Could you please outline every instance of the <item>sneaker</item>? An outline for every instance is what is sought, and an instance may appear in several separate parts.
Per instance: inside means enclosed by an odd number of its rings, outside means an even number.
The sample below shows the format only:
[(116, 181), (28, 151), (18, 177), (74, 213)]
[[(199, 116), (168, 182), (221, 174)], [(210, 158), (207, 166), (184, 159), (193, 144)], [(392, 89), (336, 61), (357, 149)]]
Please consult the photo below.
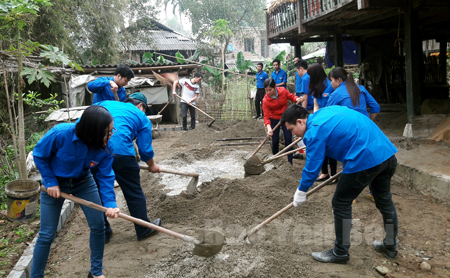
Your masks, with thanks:
[(258, 116), (253, 116), (252, 119), (256, 119), (260, 117)]
[(346, 264), (349, 262), (349, 254), (348, 254), (344, 256), (339, 256), (335, 255), (333, 249), (332, 249), (321, 252), (313, 252), (312, 255), (315, 260), (326, 263)]
[[(157, 234), (158, 234), (159, 231), (158, 230), (150, 229), (150, 231), (146, 234), (144, 236), (136, 238), (139, 240), (137, 241), (141, 241), (153, 236)], [(153, 220), (153, 224), (158, 225), (156, 226), (161, 226), (162, 222), (159, 218), (154, 221)]]
[(398, 253), (398, 251), (396, 251), (388, 250), (385, 246), (383, 242), (379, 241), (374, 241), (374, 246), (375, 250), (382, 254), (385, 257), (389, 259), (394, 259), (397, 257)]
[(263, 119), (263, 116), (259, 116), (258, 119)]
[(303, 159), (303, 156), (299, 153), (297, 152), (293, 154), (293, 159)]

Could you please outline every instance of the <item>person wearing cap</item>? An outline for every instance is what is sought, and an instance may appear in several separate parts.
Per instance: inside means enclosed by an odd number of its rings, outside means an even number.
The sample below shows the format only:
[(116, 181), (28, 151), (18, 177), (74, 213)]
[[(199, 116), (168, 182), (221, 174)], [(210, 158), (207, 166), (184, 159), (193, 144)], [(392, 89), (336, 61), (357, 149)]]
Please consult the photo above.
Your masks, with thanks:
[(88, 90), (94, 94), (93, 100), (93, 104), (101, 101), (108, 100), (116, 100), (115, 95), (116, 93), (119, 101), (123, 102), (127, 99), (126, 92), (124, 86), (126, 86), (131, 79), (134, 78), (134, 73), (131, 68), (125, 65), (119, 65), (116, 69), (113, 77), (100, 77), (93, 81), (89, 82), (87, 86)]
[[(124, 103), (115, 101), (107, 101), (99, 102), (98, 105), (104, 107), (110, 112), (114, 119), (114, 125), (117, 131), (110, 141), (114, 148), (114, 160), (112, 166), (117, 181), (124, 195), (131, 216), (150, 222), (147, 213), (146, 199), (140, 183), (140, 168), (134, 154), (136, 154), (133, 142), (135, 139), (138, 147), (141, 160), (147, 164), (151, 173), (160, 173), (159, 167), (154, 160), (154, 151), (152, 145), (152, 125), (145, 113), (148, 109), (147, 102), (147, 98), (141, 93), (134, 93), (127, 98)], [(156, 230), (146, 227), (134, 224), (137, 238), (139, 241), (150, 237), (158, 233)], [(112, 235), (112, 229), (108, 221), (105, 221), (105, 242), (108, 243)], [(153, 224), (161, 226), (161, 219), (156, 219)]]
[[(199, 95), (199, 88), (200, 88), (199, 84), (204, 76), (200, 73), (195, 73), (194, 78), (192, 79), (185, 79), (175, 80), (173, 84), (173, 95), (176, 95), (176, 88), (181, 86), (182, 90), (182, 94), (181, 96), (184, 100), (180, 100), (181, 104), (182, 121), (183, 129), (184, 131), (188, 131), (187, 124), (187, 116), (188, 108), (191, 118), (191, 129), (195, 129), (195, 117), (196, 113), (195, 108), (190, 105), (195, 106), (195, 101)], [(185, 99), (188, 103), (184, 102)]]

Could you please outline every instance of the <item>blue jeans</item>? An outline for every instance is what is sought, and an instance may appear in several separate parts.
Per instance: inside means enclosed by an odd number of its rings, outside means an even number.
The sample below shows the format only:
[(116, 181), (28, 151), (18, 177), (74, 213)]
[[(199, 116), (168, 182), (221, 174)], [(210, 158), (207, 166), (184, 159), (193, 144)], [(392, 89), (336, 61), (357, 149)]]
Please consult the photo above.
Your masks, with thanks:
[[(44, 277), (44, 272), (49, 254), (51, 245), (55, 237), (56, 232), (62, 206), (65, 199), (61, 198), (56, 199), (50, 196), (46, 192), (41, 192), (40, 207), (40, 226), (39, 235), (34, 250), (31, 274), (31, 278), (39, 278)], [(81, 205), (90, 229), (90, 241), (89, 241), (91, 253), (91, 273), (95, 276), (103, 275), (102, 270), (103, 266), (102, 264), (105, 242), (103, 212), (93, 209)], [(65, 178), (58, 178), (61, 192), (64, 192), (94, 203), (101, 205), (99, 193), (92, 175), (89, 173), (84, 177), (73, 180)]]
[[(272, 154), (276, 155), (279, 151), (279, 136), (280, 130), (282, 127), (284, 136), (285, 142), (285, 146), (287, 146), (292, 143), (292, 135), (291, 131), (288, 130), (285, 125), (281, 125), (277, 130), (273, 132), (272, 139)], [(272, 129), (277, 125), (280, 120), (270, 119), (270, 121)], [(288, 157), (288, 161), (291, 165), (293, 162), (292, 163), (293, 158), (293, 154), (289, 154)], [(292, 148), (290, 148), (288, 151), (292, 150)]]
[(391, 185), (391, 179), (396, 170), (397, 162), (395, 155), (376, 166), (366, 170), (349, 174), (342, 174), (340, 178), (334, 195), (332, 201), (335, 223), (335, 231), (336, 237), (334, 251), (336, 255), (347, 255), (350, 247), (350, 236), (352, 217), (352, 202), (364, 189), (367, 185), (371, 184), (374, 199), (377, 208), (382, 215), (386, 235), (384, 241), (384, 245), (388, 250), (395, 251), (397, 247), (398, 222), (396, 210), (393, 202), (390, 189)]

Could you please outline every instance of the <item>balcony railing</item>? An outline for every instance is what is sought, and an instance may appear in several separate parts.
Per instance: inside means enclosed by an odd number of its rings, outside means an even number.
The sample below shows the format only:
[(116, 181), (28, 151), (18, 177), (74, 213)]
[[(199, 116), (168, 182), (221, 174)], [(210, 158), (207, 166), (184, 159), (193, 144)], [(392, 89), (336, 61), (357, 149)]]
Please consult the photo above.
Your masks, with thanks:
[(299, 0), (292, 2), (289, 0), (280, 0), (275, 2), (268, 10), (267, 21), (268, 36), (270, 37), (275, 36), (281, 32), (289, 31), (299, 25), (298, 19), (301, 15), (301, 23), (307, 22), (315, 18), (319, 17), (343, 6), (344, 5), (355, 0)]

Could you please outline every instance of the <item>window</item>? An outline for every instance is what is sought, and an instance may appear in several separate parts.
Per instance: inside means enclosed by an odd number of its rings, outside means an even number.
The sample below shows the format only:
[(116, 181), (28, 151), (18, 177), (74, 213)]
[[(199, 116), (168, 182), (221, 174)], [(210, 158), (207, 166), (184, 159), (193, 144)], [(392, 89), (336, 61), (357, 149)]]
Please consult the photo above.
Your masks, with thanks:
[(244, 46), (245, 52), (249, 52), (254, 51), (254, 39), (252, 38), (244, 38)]

